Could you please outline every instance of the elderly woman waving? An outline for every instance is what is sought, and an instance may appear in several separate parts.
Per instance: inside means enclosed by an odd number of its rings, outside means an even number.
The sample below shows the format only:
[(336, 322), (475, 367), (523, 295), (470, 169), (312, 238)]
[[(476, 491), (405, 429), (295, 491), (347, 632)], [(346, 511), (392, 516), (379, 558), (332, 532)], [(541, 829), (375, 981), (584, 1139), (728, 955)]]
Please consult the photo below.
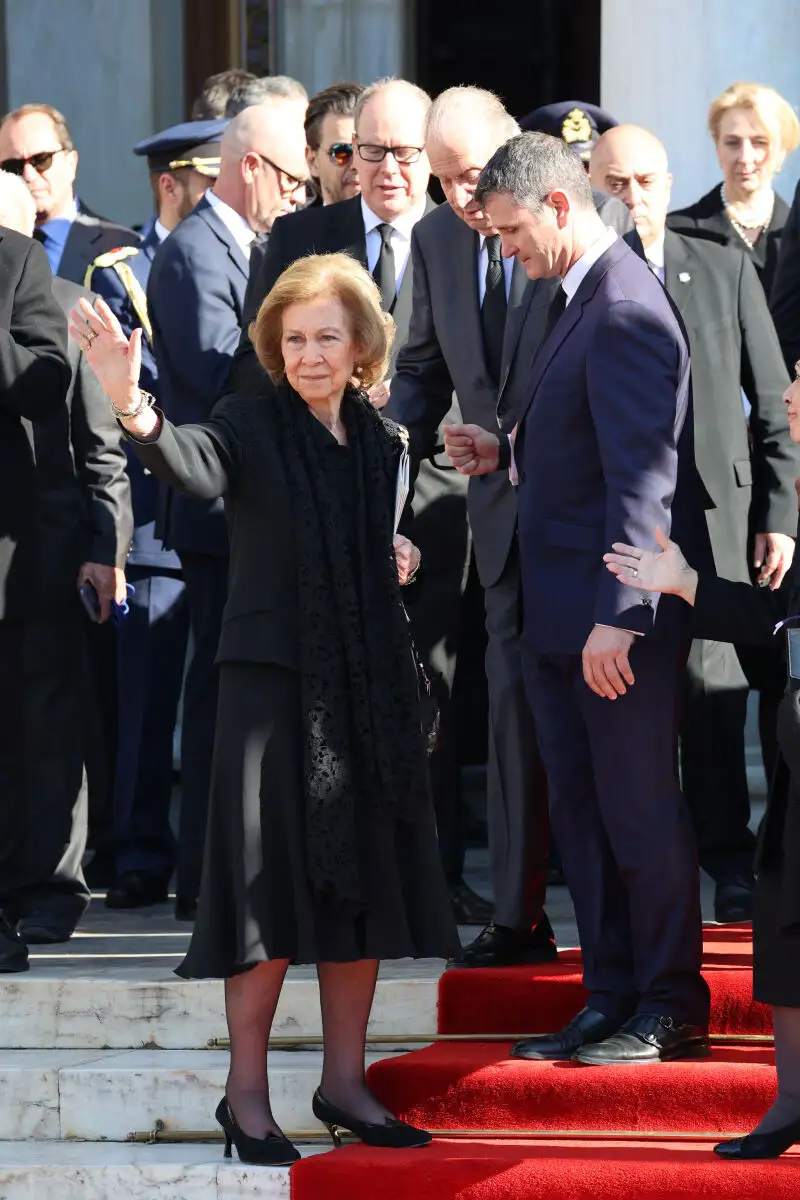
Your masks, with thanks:
[(70, 329), (84, 349), (141, 461), (167, 484), (198, 497), (226, 497), (231, 549), (229, 589), (219, 650), (220, 691), (203, 881), (194, 935), (179, 975), (224, 978), (232, 1058), (225, 1095), (216, 1113), (228, 1143), (247, 1161), (282, 1165), (299, 1157), (272, 1117), (265, 1063), (271, 1024), (289, 963), (316, 963), (321, 995), (325, 1063), (313, 1110), (338, 1142), (339, 1129), (348, 1129), (373, 1146), (425, 1146), (431, 1136), (395, 1120), (368, 1092), (363, 1071), (366, 1030), (380, 958), (448, 956), (458, 943), (439, 858), (429, 793), (416, 671), (400, 589), (418, 569), (419, 553), (407, 539), (394, 536), (396, 484), (403, 432), (372, 409), (365, 391), (383, 376), (391, 338), (375, 284), (359, 264), (343, 254), (303, 257), (286, 270), (263, 304), (250, 333), (260, 360), (273, 380), (251, 394), (225, 397), (204, 423), (175, 428), (138, 387), (139, 330), (128, 343), (104, 302), (74, 310)]

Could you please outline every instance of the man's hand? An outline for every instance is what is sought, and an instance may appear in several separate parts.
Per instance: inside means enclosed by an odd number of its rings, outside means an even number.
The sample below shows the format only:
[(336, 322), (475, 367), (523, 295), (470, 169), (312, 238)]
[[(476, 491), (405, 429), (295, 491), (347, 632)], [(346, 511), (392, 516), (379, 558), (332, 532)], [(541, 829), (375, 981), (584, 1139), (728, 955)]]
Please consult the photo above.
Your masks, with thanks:
[(110, 616), (112, 600), (121, 605), (127, 598), (125, 573), (118, 568), (98, 563), (86, 562), (80, 567), (77, 583), (78, 589), (87, 581), (92, 584), (97, 592), (100, 603), (100, 623), (106, 622)]
[(753, 565), (759, 572), (756, 580), (760, 584), (769, 581), (770, 591), (779, 588), (792, 562), (795, 546), (795, 539), (782, 533), (756, 533), (754, 541)]
[(368, 390), (368, 396), (373, 407), (379, 410), (385, 407), (390, 398), (390, 389), (391, 381), (387, 379), (383, 381), (375, 384)]
[(399, 583), (402, 587), (411, 582), (419, 568), (421, 560), (421, 552), (409, 539), (402, 535), (394, 535), (393, 543), (398, 572)]
[(460, 474), (471, 476), (482, 475), (496, 471), (499, 463), (499, 438), (477, 425), (443, 425), (445, 451), (452, 464)]
[(588, 686), (599, 696), (613, 700), (626, 693), (626, 683), (631, 686), (636, 682), (628, 660), (629, 650), (635, 639), (635, 634), (626, 630), (596, 625), (591, 632), (582, 652), (583, 675)]

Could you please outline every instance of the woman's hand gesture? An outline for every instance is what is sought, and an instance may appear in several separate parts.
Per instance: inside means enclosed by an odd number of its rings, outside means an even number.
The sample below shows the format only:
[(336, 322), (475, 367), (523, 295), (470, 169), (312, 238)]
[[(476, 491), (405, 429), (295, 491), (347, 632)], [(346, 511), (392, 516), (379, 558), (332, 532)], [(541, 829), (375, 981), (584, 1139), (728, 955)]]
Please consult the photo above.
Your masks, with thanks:
[(79, 345), (109, 399), (116, 408), (122, 410), (134, 408), (138, 400), (139, 380), (141, 365), (141, 344), (142, 330), (138, 327), (128, 340), (115, 315), (103, 299), (98, 297), (94, 308), (83, 297), (70, 314), (69, 333)]
[(397, 566), (399, 583), (402, 587), (410, 583), (419, 568), (421, 560), (420, 550), (407, 538), (400, 534), (394, 536), (393, 544)]
[(626, 586), (649, 592), (679, 595), (693, 606), (697, 584), (697, 573), (689, 566), (678, 545), (670, 540), (659, 527), (654, 533), (662, 552), (649, 551), (621, 543), (613, 543), (612, 552), (604, 555), (604, 560), (608, 569)]

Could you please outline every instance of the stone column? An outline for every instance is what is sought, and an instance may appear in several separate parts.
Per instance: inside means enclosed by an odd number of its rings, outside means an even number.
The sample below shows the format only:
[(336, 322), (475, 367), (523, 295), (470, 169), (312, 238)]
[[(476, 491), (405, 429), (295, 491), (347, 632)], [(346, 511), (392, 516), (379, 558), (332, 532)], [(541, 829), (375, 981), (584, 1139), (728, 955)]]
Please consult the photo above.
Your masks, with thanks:
[[(666, 145), (673, 177), (673, 207), (680, 207), (697, 199), (721, 178), (713, 144), (707, 129), (707, 110), (714, 97), (736, 80), (749, 80), (775, 87), (796, 109), (800, 101), (800, 4), (795, 0), (761, 0), (753, 5), (716, 0), (603, 0), (601, 43), (601, 103), (617, 120), (639, 124), (653, 131)], [(775, 185), (789, 203), (800, 175), (800, 149), (790, 156)]]
[(300, 79), (310, 94), (337, 80), (354, 80), (366, 84), (380, 77), (407, 74), (408, 40), (408, 6), (404, 0), (273, 0), (277, 9), (277, 71)]

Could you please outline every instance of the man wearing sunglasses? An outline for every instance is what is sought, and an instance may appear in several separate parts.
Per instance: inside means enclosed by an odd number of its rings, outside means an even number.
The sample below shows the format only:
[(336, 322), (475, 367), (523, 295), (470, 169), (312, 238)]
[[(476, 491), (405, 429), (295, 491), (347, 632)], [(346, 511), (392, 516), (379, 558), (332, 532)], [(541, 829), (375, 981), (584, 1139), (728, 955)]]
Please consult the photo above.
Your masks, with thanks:
[[(268, 232), (277, 214), (292, 212), (297, 185), (307, 177), (302, 112), (295, 101), (277, 97), (246, 109), (232, 120), (221, 137), (219, 172), (214, 184), (157, 249), (148, 280), (147, 303), (158, 376), (158, 400), (171, 420), (179, 424), (204, 420), (227, 387), (231, 360), (238, 343), (251, 253), (258, 235)], [(165, 545), (177, 552), (182, 568), (194, 645), (186, 679), (182, 725), (181, 766), (182, 797), (177, 869), (177, 916), (192, 918), (200, 883), (217, 696), (217, 672), (214, 664), (227, 590), (228, 539), (222, 502), (202, 502), (172, 492), (161, 531)]]
[(35, 202), (37, 211), (35, 236), (44, 246), (53, 274), (83, 285), (87, 268), (99, 254), (123, 245), (137, 245), (140, 240), (134, 231), (98, 216), (81, 201), (73, 190), (79, 161), (65, 118), (57, 109), (45, 104), (27, 104), (7, 114), (0, 124), (0, 169), (21, 176), (27, 184)]
[[(253, 262), (245, 305), (242, 335), (230, 378), (236, 391), (263, 384), (266, 377), (256, 358), (247, 331), (261, 303), (283, 270), (299, 257), (311, 253), (348, 251), (372, 273), (380, 288), (384, 309), (392, 315), (397, 328), (389, 374), (408, 335), (415, 284), (410, 253), (412, 234), (418, 222), (437, 207), (427, 194), (430, 169), (425, 148), (425, 121), (431, 100), (418, 86), (404, 80), (380, 80), (363, 91), (355, 105), (353, 147), (361, 194), (282, 218), (275, 222), (261, 265)], [(431, 677), (442, 712), (442, 735), (431, 765), (440, 849), (458, 921), (483, 925), (491, 917), (491, 907), (465, 884), (463, 877), (464, 854), (458, 762), (451, 720), (450, 694), (453, 684), (469, 544), (464, 481), (441, 459), (421, 463), (415, 491), (415, 537), (426, 562), (425, 583), (415, 600), (411, 616), (415, 640)], [(378, 408), (387, 402), (391, 384), (389, 379), (371, 389), (371, 399)]]
[(364, 89), (361, 84), (345, 82), (334, 84), (313, 96), (309, 102), (305, 117), (306, 157), (310, 174), (319, 201), (324, 206), (357, 196), (361, 190), (353, 142), (354, 134), (354, 117), (356, 104)]

